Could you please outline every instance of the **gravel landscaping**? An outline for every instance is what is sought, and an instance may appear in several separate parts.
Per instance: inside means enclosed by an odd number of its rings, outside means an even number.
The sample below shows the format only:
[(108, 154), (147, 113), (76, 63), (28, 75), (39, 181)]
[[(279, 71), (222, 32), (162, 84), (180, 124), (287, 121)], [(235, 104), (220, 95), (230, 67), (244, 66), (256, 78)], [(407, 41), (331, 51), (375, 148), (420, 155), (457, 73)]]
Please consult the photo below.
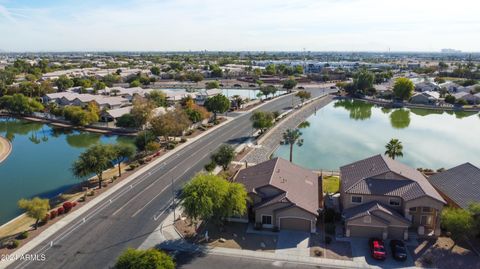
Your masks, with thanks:
[(422, 240), (417, 247), (408, 247), (415, 261), (415, 265), (429, 268), (450, 269), (458, 268), (469, 269), (480, 268), (480, 257), (474, 252), (469, 249), (469, 246), (463, 243), (456, 245), (454, 243), (449, 237), (440, 237), (435, 240)]

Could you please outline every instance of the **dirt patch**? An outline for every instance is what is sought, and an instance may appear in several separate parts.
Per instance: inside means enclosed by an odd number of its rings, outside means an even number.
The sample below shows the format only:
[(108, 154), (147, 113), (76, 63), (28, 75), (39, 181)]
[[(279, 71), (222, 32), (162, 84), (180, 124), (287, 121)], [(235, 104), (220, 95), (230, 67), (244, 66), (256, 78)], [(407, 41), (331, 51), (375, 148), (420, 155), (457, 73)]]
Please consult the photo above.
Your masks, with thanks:
[[(352, 255), (351, 246), (349, 242), (336, 241), (334, 237), (329, 244), (324, 244), (322, 236), (318, 235), (311, 235), (310, 240), (310, 257), (318, 257), (332, 259), (341, 260), (345, 260), (352, 261)], [(319, 250), (321, 255), (319, 255)]]
[(447, 237), (440, 237), (436, 239), (419, 241), (419, 245), (416, 247), (409, 247), (409, 249), (415, 262), (415, 266), (432, 267), (442, 269), (442, 268), (449, 269), (460, 268), (465, 269), (472, 268), (480, 268), (480, 257), (476, 255), (476, 253), (470, 250), (468, 245), (463, 242), (457, 245), (454, 244), (453, 240)]
[[(247, 234), (247, 224), (230, 222), (226, 222), (224, 226), (220, 227), (213, 224), (199, 224), (199, 228), (195, 230), (195, 226), (188, 220), (182, 218), (175, 222), (175, 227), (189, 242), (199, 244), (206, 244), (211, 247), (220, 247), (258, 251), (274, 252), (276, 247), (277, 240), (277, 236), (253, 234)], [(208, 243), (205, 237), (207, 230), (208, 232)]]

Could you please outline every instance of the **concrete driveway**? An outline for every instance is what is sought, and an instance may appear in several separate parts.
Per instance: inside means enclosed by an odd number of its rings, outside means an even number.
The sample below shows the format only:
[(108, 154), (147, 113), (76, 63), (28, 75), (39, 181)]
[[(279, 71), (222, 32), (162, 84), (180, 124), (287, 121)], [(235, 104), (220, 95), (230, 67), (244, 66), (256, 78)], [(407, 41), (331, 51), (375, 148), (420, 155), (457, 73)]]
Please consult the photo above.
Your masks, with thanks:
[(407, 260), (403, 262), (393, 259), (390, 247), (389, 245), (390, 241), (388, 239), (384, 241), (387, 252), (387, 259), (383, 261), (379, 261), (372, 258), (370, 252), (368, 244), (368, 238), (351, 238), (351, 247), (353, 259), (354, 263), (355, 262), (366, 264), (373, 267), (384, 268), (415, 268), (413, 260), (409, 252), (408, 255)]
[(299, 231), (282, 230), (278, 234), (277, 245), (275, 253), (283, 255), (304, 256), (308, 257), (310, 254), (309, 245), (310, 233)]

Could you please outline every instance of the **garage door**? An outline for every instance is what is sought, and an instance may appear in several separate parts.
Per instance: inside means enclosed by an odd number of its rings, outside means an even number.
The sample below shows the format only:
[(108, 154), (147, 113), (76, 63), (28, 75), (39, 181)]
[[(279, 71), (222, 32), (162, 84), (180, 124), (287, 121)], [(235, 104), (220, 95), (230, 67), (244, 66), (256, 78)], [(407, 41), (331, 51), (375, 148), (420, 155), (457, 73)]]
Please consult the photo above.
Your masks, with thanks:
[(388, 230), (388, 237), (394, 239), (399, 239), (403, 240), (404, 236), (404, 230), (406, 230), (406, 228), (396, 227), (389, 227)]
[(295, 218), (281, 218), (280, 221), (280, 229), (283, 230), (299, 230), (309, 232), (311, 231), (311, 221), (303, 219)]
[(382, 238), (383, 228), (377, 227), (356, 226), (355, 226), (349, 226), (350, 230), (350, 236), (353, 237), (375, 237)]

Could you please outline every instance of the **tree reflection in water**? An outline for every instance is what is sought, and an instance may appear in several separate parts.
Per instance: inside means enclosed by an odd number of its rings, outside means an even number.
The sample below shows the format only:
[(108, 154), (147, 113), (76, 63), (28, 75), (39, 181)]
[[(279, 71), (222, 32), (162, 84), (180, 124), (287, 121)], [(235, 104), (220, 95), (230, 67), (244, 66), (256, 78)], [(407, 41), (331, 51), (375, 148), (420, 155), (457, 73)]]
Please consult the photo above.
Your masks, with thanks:
[(347, 100), (343, 100), (337, 101), (334, 105), (334, 107), (342, 107), (348, 111), (349, 111), (349, 115), (351, 119), (358, 120), (364, 120), (369, 119), (372, 115), (372, 109), (374, 105), (374, 104), (369, 103), (357, 100), (353, 100), (345, 99)]

